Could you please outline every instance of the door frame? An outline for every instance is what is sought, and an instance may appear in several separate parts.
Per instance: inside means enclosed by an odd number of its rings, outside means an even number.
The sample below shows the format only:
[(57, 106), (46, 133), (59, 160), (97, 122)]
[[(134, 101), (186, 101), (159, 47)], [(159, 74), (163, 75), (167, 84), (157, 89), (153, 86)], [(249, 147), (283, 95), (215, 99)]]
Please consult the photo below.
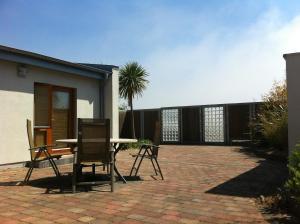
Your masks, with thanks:
[[(53, 92), (55, 91), (59, 91), (68, 92), (70, 95), (69, 101), (68, 126), (69, 126), (68, 131), (68, 138), (74, 138), (75, 134), (75, 126), (76, 118), (75, 120), (76, 112), (76, 89), (74, 88), (60, 86), (44, 83), (35, 82), (34, 85), (34, 94), (36, 86), (46, 86), (48, 89), (48, 126), (36, 126), (35, 123), (35, 114), (34, 117), (34, 141), (36, 141), (35, 137), (35, 133), (39, 131), (42, 132), (46, 132), (46, 144), (49, 145), (53, 145), (53, 137), (52, 139), (53, 133), (52, 117), (53, 111), (53, 101), (52, 103), (53, 97)], [(61, 148), (60, 152), (64, 151), (64, 150), (68, 151), (71, 149), (69, 148)], [(50, 147), (49, 151), (50, 153), (54, 151)], [(35, 101), (34, 103), (34, 108), (35, 106)], [(35, 107), (34, 109), (34, 114), (35, 112)]]

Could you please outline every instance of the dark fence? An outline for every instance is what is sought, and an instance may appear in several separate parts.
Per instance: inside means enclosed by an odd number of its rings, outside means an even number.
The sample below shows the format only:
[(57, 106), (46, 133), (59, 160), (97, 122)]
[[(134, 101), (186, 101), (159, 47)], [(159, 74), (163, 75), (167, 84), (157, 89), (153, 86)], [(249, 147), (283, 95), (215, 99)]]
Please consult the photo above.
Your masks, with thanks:
[[(240, 144), (252, 141), (253, 134), (251, 131), (250, 124), (257, 116), (261, 102), (256, 102), (254, 103), (222, 104), (214, 105), (189, 106), (181, 107), (169, 107), (156, 109), (134, 110), (135, 130), (136, 137), (140, 139), (152, 139), (154, 135), (155, 122), (159, 121), (161, 125), (161, 143), (184, 144), (221, 144), (225, 145)], [(131, 138), (131, 120), (129, 111), (120, 111), (120, 137), (125, 138)]]

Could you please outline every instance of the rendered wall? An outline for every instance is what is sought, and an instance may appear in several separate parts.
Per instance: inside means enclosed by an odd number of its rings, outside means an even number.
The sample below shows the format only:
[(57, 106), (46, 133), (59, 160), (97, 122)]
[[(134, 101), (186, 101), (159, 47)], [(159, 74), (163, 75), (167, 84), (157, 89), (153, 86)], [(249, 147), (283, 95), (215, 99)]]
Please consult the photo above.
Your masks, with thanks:
[(113, 69), (113, 74), (109, 76), (105, 83), (104, 88), (104, 116), (105, 118), (109, 118), (111, 121), (111, 137), (114, 138), (119, 138), (119, 110), (118, 106), (119, 102), (119, 70), (117, 69)]
[(27, 149), (29, 148), (26, 129), (26, 118), (33, 120), (34, 104), (34, 82), (46, 83), (61, 86), (76, 88), (77, 92), (77, 117), (82, 118), (98, 118), (100, 113), (99, 92), (99, 88), (100, 84), (98, 80), (60, 72), (29, 66), (28, 67), (28, 74), (24, 77), (19, 77), (17, 74), (17, 63), (8, 62), (0, 60), (0, 164), (4, 164), (25, 161), (30, 159), (29, 153)]
[(289, 151), (290, 153), (297, 142), (300, 142), (300, 53), (295, 53), (293, 54), (288, 54), (284, 55), (286, 62), (287, 87), (288, 89), (288, 129), (289, 147)]

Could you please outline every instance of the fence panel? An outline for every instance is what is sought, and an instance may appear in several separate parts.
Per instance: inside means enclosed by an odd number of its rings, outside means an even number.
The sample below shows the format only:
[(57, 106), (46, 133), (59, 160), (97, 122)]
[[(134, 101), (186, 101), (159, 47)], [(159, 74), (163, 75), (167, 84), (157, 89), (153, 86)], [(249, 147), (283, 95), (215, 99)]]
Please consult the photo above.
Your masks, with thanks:
[(200, 143), (201, 140), (200, 135), (200, 119), (201, 119), (199, 110), (201, 109), (198, 107), (189, 107), (187, 108), (182, 108), (182, 143), (185, 144), (191, 144)]
[(120, 111), (119, 114), (119, 134), (121, 138), (130, 138), (131, 136), (131, 126), (130, 113), (127, 111)]
[(162, 138), (161, 141), (165, 143), (179, 143), (180, 141), (180, 112), (178, 108), (174, 108), (170, 109), (161, 109), (161, 126), (162, 130), (161, 134)]
[[(208, 105), (202, 106), (193, 106), (142, 110), (138, 110), (134, 111), (135, 127), (136, 138), (153, 139), (156, 121), (160, 121), (161, 129), (161, 143), (186, 144), (231, 144), (236, 142), (240, 143), (252, 140), (253, 135), (249, 126), (252, 120), (256, 118), (261, 103), (241, 103), (237, 104)], [(131, 120), (129, 111), (126, 112), (120, 111), (120, 137), (127, 138), (131, 138)]]
[(141, 125), (141, 111), (139, 110), (135, 111), (134, 112), (134, 122), (135, 132), (136, 138), (140, 139), (140, 138), (144, 137), (142, 136)]
[[(119, 128), (120, 132), (119, 133), (121, 138), (132, 138), (131, 123), (131, 115), (130, 111), (120, 111), (119, 114)], [(134, 111), (134, 122), (135, 132), (136, 138), (141, 138), (141, 130), (140, 111)]]
[(204, 142), (209, 143), (224, 143), (225, 139), (225, 135), (224, 114), (224, 106), (210, 106), (208, 107), (204, 107)]
[(230, 105), (228, 106), (229, 130), (229, 139), (230, 143), (240, 142), (245, 141), (250, 141), (251, 138), (249, 125), (251, 117), (250, 116), (250, 105), (248, 104), (243, 104), (241, 105)]
[(148, 139), (153, 140), (155, 129), (155, 124), (158, 120), (159, 122), (160, 110), (145, 110), (144, 113), (144, 139)]

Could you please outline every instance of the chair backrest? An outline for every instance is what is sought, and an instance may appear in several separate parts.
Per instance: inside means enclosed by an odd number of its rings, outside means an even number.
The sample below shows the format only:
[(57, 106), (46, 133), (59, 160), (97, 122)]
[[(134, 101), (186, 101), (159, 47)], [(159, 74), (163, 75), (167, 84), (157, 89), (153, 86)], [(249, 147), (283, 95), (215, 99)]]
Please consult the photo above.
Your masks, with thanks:
[(160, 122), (158, 121), (155, 122), (155, 127), (153, 139), (153, 144), (159, 146), (160, 144), (160, 130), (161, 132), (160, 126)]
[[(160, 123), (161, 122), (157, 121), (155, 123), (155, 130), (153, 140), (153, 145), (155, 145), (154, 147), (152, 147), (152, 155), (157, 157), (158, 155), (158, 151), (159, 147), (158, 147), (160, 145)], [(156, 146), (157, 146), (156, 148), (155, 146)]]
[(77, 159), (77, 163), (90, 162), (98, 162), (107, 163), (111, 160), (109, 151), (110, 149), (110, 119), (84, 119), (78, 118), (78, 144)]

